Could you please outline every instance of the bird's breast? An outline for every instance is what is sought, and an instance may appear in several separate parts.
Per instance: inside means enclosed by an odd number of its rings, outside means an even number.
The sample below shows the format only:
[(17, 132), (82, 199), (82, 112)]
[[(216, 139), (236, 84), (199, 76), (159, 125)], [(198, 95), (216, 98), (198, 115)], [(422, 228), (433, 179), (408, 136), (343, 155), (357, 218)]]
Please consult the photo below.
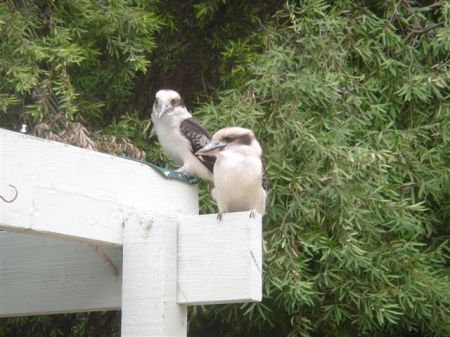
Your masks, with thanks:
[(258, 157), (250, 156), (245, 156), (238, 153), (222, 153), (217, 159), (214, 169), (215, 173), (221, 176), (225, 176), (230, 178), (234, 180), (236, 179), (248, 181), (250, 183), (255, 182), (262, 179), (262, 165), (261, 161)]
[[(160, 143), (164, 151), (169, 157), (170, 159), (174, 161), (175, 165), (183, 165), (184, 158), (187, 154), (191, 152), (191, 147), (189, 142), (181, 133), (179, 129), (179, 123), (174, 122), (169, 120), (163, 120), (164, 117), (158, 120), (157, 118), (152, 118), (157, 136)], [(166, 116), (167, 119), (170, 116)]]
[(255, 208), (258, 201), (264, 198), (264, 191), (262, 188), (262, 164), (259, 158), (255, 157), (250, 157), (232, 153), (219, 156), (214, 167), (214, 184), (218, 200), (223, 205), (225, 209), (232, 211), (237, 211)]

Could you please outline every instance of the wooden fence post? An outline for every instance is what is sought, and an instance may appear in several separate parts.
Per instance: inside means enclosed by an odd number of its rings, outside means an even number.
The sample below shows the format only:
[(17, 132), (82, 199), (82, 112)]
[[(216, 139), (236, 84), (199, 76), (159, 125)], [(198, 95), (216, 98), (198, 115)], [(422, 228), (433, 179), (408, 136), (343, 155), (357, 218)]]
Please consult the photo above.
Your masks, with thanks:
[(122, 337), (187, 337), (187, 311), (186, 306), (177, 304), (177, 218), (151, 215), (147, 218), (132, 216), (125, 222), (124, 229), (123, 258), (122, 309)]

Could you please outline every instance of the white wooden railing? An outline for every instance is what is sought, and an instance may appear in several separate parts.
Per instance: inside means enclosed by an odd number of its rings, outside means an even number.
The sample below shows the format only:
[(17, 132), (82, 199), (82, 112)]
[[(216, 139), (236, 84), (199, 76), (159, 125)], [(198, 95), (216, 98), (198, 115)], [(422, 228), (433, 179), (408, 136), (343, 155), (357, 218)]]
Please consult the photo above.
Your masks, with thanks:
[(248, 212), (226, 214), (221, 222), (216, 219), (216, 215), (198, 215), (197, 187), (166, 179), (144, 164), (39, 138), (0, 129), (0, 232), (0, 317), (118, 309), (122, 310), (122, 337), (187, 336), (186, 305), (260, 301), (262, 296), (261, 265), (262, 257), (261, 216), (251, 219)]

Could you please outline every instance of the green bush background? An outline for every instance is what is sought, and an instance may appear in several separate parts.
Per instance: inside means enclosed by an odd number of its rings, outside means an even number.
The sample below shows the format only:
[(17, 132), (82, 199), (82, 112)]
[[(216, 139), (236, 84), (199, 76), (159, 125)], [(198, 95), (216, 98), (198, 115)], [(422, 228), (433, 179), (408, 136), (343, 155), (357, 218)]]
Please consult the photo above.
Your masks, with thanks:
[[(264, 219), (264, 294), (263, 303), (191, 308), (189, 336), (203, 337), (224, 336), (450, 336), (450, 112), (449, 105), (450, 5), (447, 1), (377, 0), (240, 1), (218, 0), (182, 1), (74, 1), (8, 0), (0, 4), (0, 127), (18, 130), (23, 122), (32, 128), (44, 122), (55, 132), (65, 127), (65, 122), (82, 124), (91, 134), (112, 136), (127, 141), (146, 153), (147, 160), (159, 163), (165, 161), (148, 121), (154, 94), (161, 87), (178, 89), (195, 115), (211, 131), (233, 124), (253, 128), (262, 145), (270, 185), (267, 213)], [(115, 312), (0, 319), (0, 337), (80, 336), (119, 336), (120, 314)], [(208, 200), (207, 187), (201, 185), (202, 212), (214, 212), (214, 205)]]

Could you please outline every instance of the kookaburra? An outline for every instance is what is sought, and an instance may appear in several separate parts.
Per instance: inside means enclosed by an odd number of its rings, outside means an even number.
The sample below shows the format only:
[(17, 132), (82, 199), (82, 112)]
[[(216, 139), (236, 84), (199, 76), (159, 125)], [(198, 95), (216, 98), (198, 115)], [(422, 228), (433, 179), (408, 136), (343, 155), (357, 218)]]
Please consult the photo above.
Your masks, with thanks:
[(215, 158), (211, 157), (202, 157), (195, 155), (197, 151), (210, 142), (210, 137), (207, 132), (192, 116), (187, 110), (181, 97), (176, 91), (170, 90), (159, 90), (156, 94), (151, 117), (160, 143), (164, 151), (173, 162), (180, 167), (177, 171), (192, 175), (205, 180), (213, 181), (213, 177), (212, 172)]
[(254, 217), (254, 210), (263, 215), (265, 213), (266, 195), (264, 173), (263, 165), (261, 160), (262, 150), (260, 145), (256, 139), (254, 133), (249, 129), (238, 127), (229, 127), (217, 131), (213, 136), (210, 143), (205, 146), (196, 153), (200, 155), (216, 156), (216, 161), (214, 165), (214, 189), (212, 193), (218, 205), (218, 219), (222, 218), (223, 213), (228, 212), (251, 211), (250, 215)]

